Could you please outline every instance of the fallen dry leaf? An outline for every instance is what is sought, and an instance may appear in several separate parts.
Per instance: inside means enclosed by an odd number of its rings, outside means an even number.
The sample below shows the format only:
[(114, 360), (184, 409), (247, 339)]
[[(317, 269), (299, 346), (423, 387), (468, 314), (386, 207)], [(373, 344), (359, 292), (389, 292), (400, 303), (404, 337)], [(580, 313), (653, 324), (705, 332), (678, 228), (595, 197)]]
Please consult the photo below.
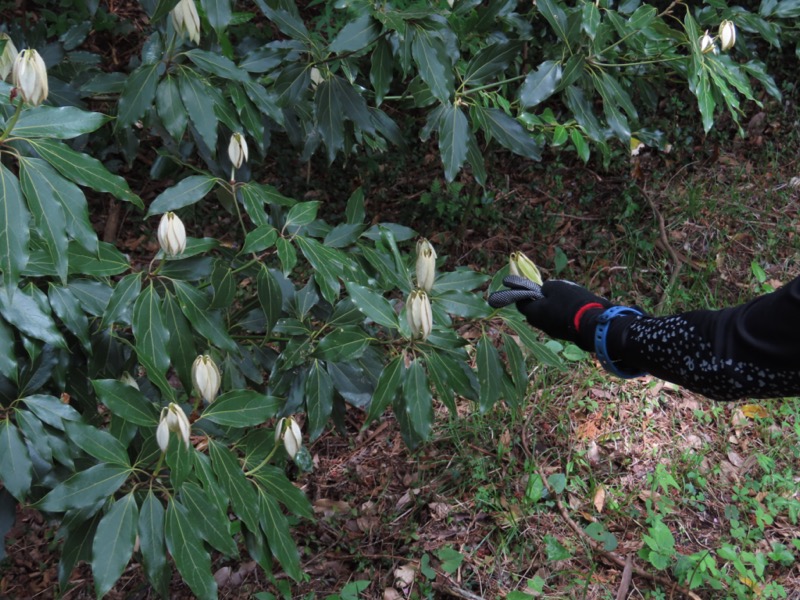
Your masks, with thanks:
[(598, 486), (595, 492), (593, 502), (596, 509), (598, 513), (602, 513), (604, 508), (605, 498), (606, 494), (603, 486)]
[(323, 498), (316, 500), (313, 504), (314, 513), (321, 514), (325, 517), (330, 517), (335, 515), (349, 512), (351, 509), (350, 505), (346, 502), (337, 500), (333, 500)]
[(390, 587), (385, 589), (383, 593), (383, 600), (403, 600), (403, 595), (394, 588)]
[(394, 570), (395, 586), (408, 587), (412, 585), (414, 581), (417, 567), (409, 562), (405, 565), (403, 565)]
[(740, 407), (741, 412), (747, 417), (751, 418), (751, 419), (756, 417), (761, 418), (766, 418), (770, 415), (767, 410), (761, 406), (756, 404), (748, 404)]

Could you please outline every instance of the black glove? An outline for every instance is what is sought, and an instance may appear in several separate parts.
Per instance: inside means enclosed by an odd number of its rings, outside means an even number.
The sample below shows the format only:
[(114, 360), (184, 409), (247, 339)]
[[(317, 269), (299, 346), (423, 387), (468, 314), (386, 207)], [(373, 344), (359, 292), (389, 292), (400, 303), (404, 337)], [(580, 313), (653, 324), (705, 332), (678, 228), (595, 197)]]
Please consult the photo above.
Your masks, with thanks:
[(609, 301), (593, 294), (584, 288), (571, 282), (559, 280), (546, 281), (542, 286), (539, 300), (531, 287), (536, 285), (520, 277), (509, 276), (503, 279), (504, 284), (516, 293), (516, 297), (507, 291), (496, 292), (489, 297), (489, 304), (496, 307), (504, 305), (499, 302), (510, 298), (516, 302), (516, 307), (527, 319), (530, 324), (555, 338), (571, 341), (586, 351), (594, 352), (594, 334), (597, 318), (612, 305)]

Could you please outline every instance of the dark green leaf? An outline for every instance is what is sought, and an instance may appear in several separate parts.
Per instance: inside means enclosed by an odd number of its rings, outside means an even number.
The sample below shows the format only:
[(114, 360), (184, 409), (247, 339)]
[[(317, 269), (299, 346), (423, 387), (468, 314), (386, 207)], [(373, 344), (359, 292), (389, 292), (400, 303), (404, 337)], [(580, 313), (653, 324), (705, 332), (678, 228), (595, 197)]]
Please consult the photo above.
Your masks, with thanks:
[(379, 33), (379, 29), (369, 14), (363, 14), (347, 24), (343, 27), (329, 46), (329, 51), (334, 53), (351, 52), (356, 52), (363, 49), (373, 42)]
[(76, 474), (58, 485), (34, 505), (37, 509), (49, 512), (63, 512), (70, 509), (87, 507), (112, 495), (127, 479), (130, 473), (130, 468), (114, 465), (98, 464)]
[(21, 399), (31, 411), (43, 422), (60, 431), (64, 431), (65, 427), (64, 421), (81, 421), (81, 415), (72, 407), (62, 402), (54, 396), (44, 395), (31, 395)]
[(217, 33), (222, 41), (223, 35), (224, 30), (232, 21), (231, 5), (230, 0), (201, 0), (201, 4), (212, 27)]
[(99, 461), (124, 466), (130, 466), (128, 455), (126, 450), (122, 443), (109, 433), (78, 421), (66, 421), (64, 425), (69, 439), (88, 454)]
[(309, 370), (308, 376), (305, 382), (306, 402), (306, 408), (308, 416), (308, 436), (310, 441), (314, 441), (323, 431), (331, 414), (333, 406), (333, 385), (330, 377), (318, 359), (314, 360)]
[(468, 121), (462, 110), (456, 105), (445, 106), (439, 125), (439, 147), (445, 171), (445, 176), (448, 181), (453, 181), (467, 156), (467, 142), (469, 131)]
[(285, 570), (287, 574), (296, 581), (301, 581), (303, 573), (300, 566), (299, 553), (291, 536), (287, 519), (282, 513), (276, 500), (262, 490), (259, 490), (259, 509), (261, 525), (266, 535), (272, 553)]
[(342, 362), (355, 360), (361, 356), (369, 345), (371, 338), (366, 332), (359, 328), (339, 328), (321, 339), (315, 350), (314, 355), (321, 359), (332, 362)]
[(311, 223), (316, 217), (320, 205), (320, 201), (312, 201), (308, 202), (300, 202), (291, 207), (285, 219), (284, 227), (297, 227)]
[(275, 227), (268, 223), (265, 223), (260, 225), (255, 229), (247, 233), (242, 251), (246, 253), (257, 253), (267, 249), (275, 245), (279, 234)]
[(695, 90), (695, 94), (697, 98), (704, 129), (707, 134), (713, 126), (714, 118), (714, 113), (716, 106), (716, 102), (713, 95), (708, 71), (702, 68), (699, 78), (699, 84)]
[(257, 293), (260, 304), (266, 318), (267, 334), (271, 331), (280, 316), (283, 299), (281, 288), (274, 276), (266, 266), (262, 263), (257, 276)]
[(398, 326), (397, 316), (392, 306), (386, 298), (369, 288), (349, 281), (345, 283), (348, 292), (358, 308), (365, 316), (376, 323), (395, 330)]
[(179, 0), (157, 0), (155, 6), (151, 19), (154, 22), (169, 14), (170, 11), (174, 9), (177, 4)]
[(539, 12), (543, 15), (550, 25), (553, 30), (562, 41), (569, 46), (570, 41), (567, 32), (567, 16), (563, 8), (559, 5), (558, 0), (537, 0), (537, 7)]
[(198, 526), (200, 535), (215, 548), (227, 556), (234, 556), (238, 554), (237, 546), (233, 539), (229, 530), (229, 519), (196, 483), (188, 482), (181, 487), (181, 498), (188, 511), (189, 515)]
[(176, 185), (167, 189), (154, 199), (148, 210), (147, 216), (164, 213), (168, 211), (173, 211), (193, 204), (203, 199), (218, 181), (216, 178), (206, 175), (194, 175), (185, 178)]
[(534, 72), (529, 73), (520, 89), (519, 96), (522, 106), (526, 108), (530, 108), (539, 104), (552, 95), (556, 90), (562, 79), (562, 68), (560, 63), (555, 61), (546, 61), (539, 65), (538, 69)]
[(299, 516), (309, 519), (314, 519), (314, 514), (311, 504), (305, 494), (299, 489), (291, 483), (282, 470), (274, 466), (266, 465), (252, 475), (266, 491), (267, 490), (293, 513)]
[(469, 63), (463, 78), (463, 85), (478, 85), (491, 78), (499, 79), (498, 75), (502, 73), (514, 59), (521, 55), (522, 41), (516, 40), (495, 44), (482, 48)]
[(362, 224), (365, 218), (363, 187), (358, 187), (351, 195), (348, 199), (345, 212), (347, 224)]
[(234, 279), (234, 274), (228, 261), (217, 260), (214, 264), (214, 268), (211, 275), (211, 284), (213, 288), (213, 296), (208, 308), (215, 309), (226, 308), (231, 305), (234, 299), (236, 291), (236, 283)]
[[(249, 81), (250, 77), (246, 72), (240, 69), (230, 60), (224, 56), (218, 53), (205, 51), (197, 48), (186, 53), (186, 56), (198, 67), (202, 70), (225, 79), (242, 82)], [(214, 2), (221, 2), (226, 0), (206, 0)]]
[(151, 489), (147, 493), (140, 510), (138, 524), (138, 533), (140, 541), (140, 550), (145, 573), (149, 582), (162, 597), (166, 597), (169, 571), (167, 567), (164, 528), (165, 512), (160, 500), (158, 500)]
[(343, 223), (334, 227), (324, 238), (323, 243), (326, 247), (333, 248), (345, 248), (355, 243), (358, 238), (365, 228), (365, 224), (355, 224)]
[(93, 544), (92, 573), (95, 583), (95, 590), (98, 598), (103, 597), (114, 585), (122, 574), (133, 553), (136, 536), (136, 524), (138, 520), (138, 509), (133, 491), (114, 503), (110, 509), (99, 522)]
[(141, 118), (152, 105), (155, 98), (158, 80), (158, 71), (159, 63), (143, 65), (130, 74), (118, 102), (118, 113), (115, 127), (120, 128), (128, 127)]
[(159, 388), (166, 393), (170, 393), (163, 386), (164, 376), (169, 366), (169, 357), (167, 351), (167, 345), (170, 333), (164, 326), (164, 321), (161, 309), (161, 300), (152, 282), (147, 288), (145, 288), (134, 304), (132, 324), (136, 342), (135, 346), (138, 358), (146, 367), (151, 378), (156, 377), (162, 382)]
[(258, 531), (258, 500), (255, 488), (242, 472), (240, 463), (231, 450), (214, 440), (209, 440), (209, 453), (213, 471), (216, 476), (221, 487), (226, 493), (232, 504), (234, 511), (252, 531)]
[(130, 266), (126, 257), (112, 245), (105, 242), (98, 242), (98, 248), (96, 252), (89, 251), (81, 245), (71, 241), (68, 248), (69, 274), (81, 274), (100, 276), (107, 276), (116, 275), (128, 270)]
[(141, 199), (136, 194), (132, 193), (126, 181), (120, 176), (111, 174), (100, 161), (86, 154), (76, 152), (61, 142), (47, 139), (36, 139), (27, 141), (39, 155), (69, 180), (100, 192), (106, 192), (121, 200), (129, 202), (143, 209), (144, 205)]
[(538, 361), (549, 366), (564, 368), (563, 361), (555, 353), (542, 343), (537, 340), (533, 331), (527, 323), (514, 319), (509, 319), (505, 322), (518, 334), (520, 339), (523, 343), (531, 352)]
[(70, 331), (76, 336), (87, 353), (91, 354), (92, 350), (91, 342), (89, 336), (89, 322), (78, 301), (69, 289), (65, 287), (58, 287), (50, 284), (48, 296), (50, 304), (54, 312)]
[(44, 460), (49, 463), (53, 461), (52, 450), (48, 442), (49, 435), (45, 429), (42, 421), (29, 410), (16, 409), (15, 416), (17, 425), (28, 442), (39, 455)]
[(173, 497), (167, 506), (165, 522), (166, 545), (181, 575), (196, 596), (202, 600), (217, 600), (217, 585), (211, 573), (211, 563), (209, 554), (205, 549), (202, 541), (197, 534), (197, 526), (191, 521), (187, 509)]
[(308, 31), (302, 20), (297, 16), (283, 9), (274, 9), (265, 3), (258, 5), (266, 16), (277, 25), (281, 32), (296, 40), (311, 44), (313, 43)]
[(17, 137), (32, 138), (70, 139), (96, 130), (111, 119), (100, 113), (84, 111), (78, 108), (70, 106), (54, 107), (40, 106), (34, 109), (23, 112), (13, 129), (13, 135)]
[(375, 96), (375, 105), (379, 107), (388, 92), (392, 80), (393, 64), (391, 48), (387, 40), (381, 39), (377, 43), (371, 57), (370, 65), (370, 80)]
[(34, 299), (22, 290), (16, 290), (9, 299), (10, 289), (0, 290), (0, 313), (7, 322), (29, 336), (61, 348), (66, 347), (66, 343), (56, 326), (52, 316), (44, 311)]
[(129, 313), (131, 305), (141, 292), (141, 273), (133, 273), (126, 276), (119, 281), (115, 287), (103, 316), (100, 328), (105, 329), (121, 319), (124, 323), (130, 323), (130, 318)]
[(454, 78), (452, 64), (442, 39), (436, 36), (430, 31), (417, 27), (411, 44), (412, 56), (418, 67), (420, 76), (428, 86), (433, 94), (442, 104), (452, 106), (452, 110), (457, 108), (450, 104), (454, 89)]
[(20, 502), (24, 502), (32, 484), (33, 466), (27, 448), (17, 427), (7, 419), (0, 421), (0, 480), (7, 491)]
[(517, 120), (512, 118), (500, 109), (492, 108), (484, 108), (477, 106), (474, 109), (474, 113), (490, 137), (494, 137), (499, 143), (516, 154), (534, 160), (541, 160), (541, 148), (535, 139)]
[(478, 380), (480, 385), (479, 406), (482, 412), (487, 412), (502, 395), (502, 379), (504, 375), (498, 352), (488, 337), (483, 335), (478, 343), (476, 361)]
[(586, 2), (583, 7), (581, 26), (582, 30), (592, 39), (594, 39), (600, 22), (600, 13), (598, 7), (592, 2)]
[(187, 69), (183, 69), (178, 78), (180, 96), (192, 122), (200, 135), (203, 141), (213, 153), (216, 148), (217, 136), (217, 121), (214, 98), (212, 92), (207, 84)]
[(372, 397), (364, 427), (374, 420), (382, 415), (385, 410), (394, 399), (405, 377), (405, 370), (404, 359), (401, 355), (393, 360), (383, 369)]
[(341, 100), (331, 79), (326, 79), (319, 84), (315, 92), (315, 109), (318, 128), (327, 149), (328, 162), (332, 163), (338, 151), (344, 149), (344, 111)]
[(158, 424), (159, 412), (155, 405), (134, 387), (113, 379), (93, 380), (92, 385), (101, 402), (106, 405), (113, 414), (134, 424), (147, 427), (154, 427)]
[(593, 112), (592, 106), (585, 97), (582, 89), (575, 84), (566, 88), (565, 93), (565, 102), (572, 112), (576, 120), (581, 126), (592, 141), (601, 142), (603, 137), (599, 122)]
[(489, 316), (492, 311), (485, 299), (480, 295), (468, 291), (450, 290), (434, 296), (434, 302), (440, 306), (447, 312), (453, 315), (469, 318), (483, 318)]
[(188, 322), (184, 316), (176, 299), (173, 294), (166, 292), (162, 308), (164, 325), (171, 332), (167, 345), (167, 349), (171, 362), (177, 373), (185, 390), (188, 391), (192, 389), (191, 366), (197, 355), (193, 334)]
[(337, 250), (327, 247), (314, 239), (301, 236), (296, 236), (295, 241), (316, 272), (315, 279), (322, 295), (328, 302), (334, 303), (339, 295), (340, 287), (339, 280), (356, 268), (347, 255)]
[(185, 282), (175, 281), (175, 289), (182, 309), (185, 315), (195, 328), (199, 332), (219, 348), (226, 351), (238, 353), (238, 344), (230, 337), (219, 313), (208, 309), (209, 299), (199, 290)]
[(403, 392), (408, 416), (414, 430), (422, 440), (426, 440), (430, 434), (433, 418), (432, 398), (425, 370), (420, 360), (416, 358), (409, 366), (403, 384)]
[(159, 116), (164, 126), (172, 137), (176, 140), (180, 140), (185, 132), (188, 121), (188, 116), (180, 96), (179, 86), (175, 76), (168, 74), (161, 82), (158, 86), (156, 92), (156, 108)]
[(21, 272), (25, 269), (29, 256), (29, 228), (30, 214), (23, 202), (19, 179), (0, 162), (0, 269), (3, 273), (3, 281), (7, 289), (16, 288)]
[(220, 425), (234, 427), (250, 427), (262, 424), (268, 419), (275, 416), (284, 403), (281, 399), (250, 390), (235, 390), (221, 395), (203, 411), (202, 417)]
[(101, 515), (98, 513), (86, 520), (66, 529), (66, 538), (61, 549), (61, 556), (58, 568), (59, 585), (67, 587), (76, 564), (81, 560), (88, 562), (91, 560), (91, 547)]

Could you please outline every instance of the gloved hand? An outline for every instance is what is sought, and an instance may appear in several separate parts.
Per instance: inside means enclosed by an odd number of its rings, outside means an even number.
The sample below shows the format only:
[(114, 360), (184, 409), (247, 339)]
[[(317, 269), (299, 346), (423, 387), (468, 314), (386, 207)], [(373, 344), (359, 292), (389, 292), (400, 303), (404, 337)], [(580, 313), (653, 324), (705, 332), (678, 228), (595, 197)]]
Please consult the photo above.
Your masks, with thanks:
[[(612, 305), (609, 301), (594, 294), (574, 283), (560, 280), (550, 280), (541, 285), (541, 298), (536, 300), (531, 288), (531, 282), (519, 277), (509, 276), (502, 283), (516, 292), (516, 297), (505, 291), (497, 292), (489, 297), (489, 304), (496, 307), (503, 305), (500, 301), (513, 298), (517, 308), (527, 319), (532, 326), (542, 330), (552, 337), (573, 342), (586, 351), (594, 352), (594, 334), (597, 318)], [(526, 289), (529, 293), (523, 295)]]

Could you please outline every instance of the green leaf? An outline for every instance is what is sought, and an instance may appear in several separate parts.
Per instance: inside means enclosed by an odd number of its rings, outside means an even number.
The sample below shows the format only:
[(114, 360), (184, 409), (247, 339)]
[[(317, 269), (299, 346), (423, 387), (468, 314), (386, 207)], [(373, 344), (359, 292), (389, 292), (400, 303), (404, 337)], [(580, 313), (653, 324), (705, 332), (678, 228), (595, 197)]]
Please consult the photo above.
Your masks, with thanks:
[(359, 328), (339, 328), (321, 339), (315, 350), (314, 355), (321, 359), (332, 362), (342, 362), (355, 360), (362, 356), (364, 352), (369, 345), (371, 338), (366, 332)]
[(358, 187), (351, 195), (348, 199), (345, 212), (347, 224), (362, 224), (365, 218), (364, 199), (364, 192), (362, 187)]
[(178, 303), (173, 294), (166, 292), (162, 306), (162, 310), (164, 326), (171, 332), (167, 345), (167, 349), (171, 362), (177, 373), (185, 390), (189, 392), (192, 388), (191, 370), (192, 364), (197, 355), (193, 334), (188, 322), (182, 312)]
[(232, 21), (231, 5), (230, 0), (201, 0), (201, 4), (212, 27), (222, 39), (224, 30)]
[(164, 529), (165, 511), (160, 501), (156, 497), (151, 489), (147, 493), (139, 512), (138, 531), (143, 567), (148, 580), (158, 593), (163, 597), (167, 596), (169, 570), (167, 566)]
[(528, 74), (519, 91), (519, 97), (521, 105), (525, 108), (530, 108), (536, 106), (552, 95), (558, 87), (562, 78), (562, 68), (560, 63), (555, 61), (546, 61), (541, 63), (536, 71)]
[(180, 0), (157, 0), (153, 13), (150, 18), (152, 23), (169, 14), (170, 11), (173, 10), (179, 1)]
[[(45, 429), (42, 421), (29, 410), (15, 409), (14, 414), (17, 425), (27, 441), (45, 462), (52, 463), (53, 458), (51, 449), (48, 440), (50, 436)], [(3, 475), (0, 475), (1, 480)]]
[(64, 528), (66, 535), (61, 551), (61, 556), (58, 567), (58, 573), (59, 585), (63, 588), (67, 587), (73, 570), (78, 561), (82, 560), (88, 563), (91, 559), (91, 545), (101, 516), (98, 512), (92, 517), (69, 528)]
[(403, 390), (408, 416), (415, 431), (424, 441), (430, 434), (433, 418), (432, 398), (425, 370), (420, 360), (416, 358), (409, 366), (403, 384)]
[(238, 354), (238, 344), (230, 337), (219, 313), (208, 309), (209, 300), (203, 292), (184, 282), (176, 281), (174, 283), (177, 296), (184, 314), (198, 332), (204, 336), (220, 349)]
[(418, 26), (414, 28), (415, 34), (412, 41), (411, 48), (412, 56), (418, 67), (420, 76), (430, 89), (433, 95), (444, 105), (449, 105), (454, 91), (454, 77), (452, 63), (446, 49), (444, 42), (432, 32)]
[(0, 480), (7, 491), (20, 502), (24, 502), (32, 484), (33, 466), (27, 448), (17, 427), (7, 418), (0, 422)]
[(379, 28), (369, 14), (363, 14), (347, 24), (343, 27), (329, 46), (328, 50), (333, 53), (352, 52), (356, 52), (361, 50), (373, 42), (377, 37), (379, 33)]
[(118, 199), (129, 202), (142, 209), (144, 205), (141, 199), (136, 194), (132, 193), (125, 179), (117, 175), (110, 173), (100, 161), (86, 154), (76, 152), (61, 142), (47, 139), (28, 140), (28, 144), (46, 161), (69, 180), (97, 191), (109, 193)]
[(69, 439), (81, 449), (91, 456), (102, 462), (124, 466), (131, 466), (126, 449), (119, 440), (109, 433), (78, 421), (68, 421), (64, 423), (65, 430)]
[(158, 68), (161, 64), (157, 62), (152, 64), (144, 64), (130, 74), (118, 102), (118, 113), (115, 128), (124, 128), (131, 125), (143, 116), (152, 105), (155, 98), (158, 80)]
[(434, 301), (444, 310), (450, 314), (467, 318), (483, 318), (489, 316), (493, 310), (482, 296), (472, 292), (457, 290), (450, 290), (434, 296)]
[(195, 126), (203, 141), (213, 153), (216, 149), (217, 135), (217, 118), (214, 110), (215, 104), (213, 96), (206, 83), (201, 80), (188, 69), (184, 69), (180, 73), (178, 80), (180, 96), (192, 122)]
[(365, 427), (374, 420), (382, 415), (386, 409), (396, 396), (397, 392), (405, 377), (404, 357), (398, 356), (385, 366), (380, 376), (371, 400), (367, 416), (363, 427)]
[(333, 385), (330, 377), (319, 360), (314, 360), (309, 370), (305, 383), (306, 407), (308, 418), (308, 436), (310, 441), (314, 441), (323, 431), (331, 414), (333, 406)]
[(327, 149), (328, 162), (332, 163), (338, 151), (344, 149), (344, 110), (341, 104), (341, 97), (335, 93), (335, 88), (331, 79), (326, 79), (316, 87), (314, 102), (318, 129)]
[(389, 90), (392, 79), (393, 67), (392, 52), (388, 41), (384, 39), (380, 39), (377, 43), (371, 57), (370, 64), (370, 80), (375, 96), (375, 105), (379, 107)]
[(160, 388), (166, 395), (171, 393), (163, 387), (165, 381), (165, 374), (169, 366), (169, 357), (167, 351), (167, 345), (170, 333), (164, 326), (164, 321), (161, 309), (161, 300), (153, 282), (144, 289), (134, 304), (132, 324), (135, 341), (135, 349), (140, 362), (147, 368), (149, 377), (156, 383), (161, 382)]
[(259, 518), (257, 508), (258, 500), (255, 488), (243, 473), (238, 460), (232, 451), (212, 438), (209, 442), (209, 455), (211, 459), (212, 469), (217, 478), (220, 485), (230, 500), (234, 510), (251, 531), (257, 531)]
[(594, 41), (601, 19), (598, 7), (592, 2), (585, 2), (583, 7), (582, 14), (581, 29)]
[(114, 585), (122, 574), (133, 553), (136, 536), (136, 524), (138, 520), (138, 509), (133, 491), (115, 502), (98, 524), (93, 544), (92, 573), (95, 583), (95, 590), (98, 598), (103, 597)]
[(185, 178), (176, 185), (167, 189), (154, 199), (149, 208), (146, 216), (150, 216), (176, 210), (194, 204), (203, 199), (219, 180), (207, 175), (194, 175)]
[(699, 84), (694, 91), (697, 98), (705, 133), (708, 133), (713, 126), (714, 120), (714, 113), (716, 106), (716, 102), (712, 93), (710, 79), (708, 71), (702, 69), (699, 76)]
[(575, 147), (579, 157), (586, 163), (589, 159), (590, 155), (590, 149), (585, 139), (579, 130), (575, 128), (570, 130), (570, 137)]
[(3, 273), (3, 283), (8, 288), (16, 288), (21, 273), (26, 267), (29, 257), (29, 227), (30, 215), (23, 201), (19, 179), (0, 162), (0, 269)]
[(361, 223), (356, 224), (342, 223), (334, 227), (326, 235), (323, 241), (324, 246), (331, 248), (346, 248), (354, 244), (364, 230), (366, 226)]
[(205, 549), (202, 541), (196, 533), (197, 527), (191, 520), (187, 509), (173, 497), (169, 501), (166, 512), (165, 524), (166, 544), (179, 572), (194, 594), (201, 600), (217, 600), (217, 585), (211, 573), (211, 563), (209, 554)]
[(462, 110), (456, 105), (444, 106), (439, 125), (439, 147), (447, 181), (453, 181), (467, 156), (467, 142), (469, 131), (468, 121)]
[[(128, 315), (131, 305), (139, 295), (141, 291), (141, 273), (133, 273), (122, 278), (116, 285), (110, 299), (102, 318), (100, 328), (104, 329), (110, 326), (119, 320), (127, 323), (131, 321)], [(127, 316), (124, 320), (122, 316)]]
[(499, 79), (499, 75), (508, 67), (511, 62), (521, 54), (522, 42), (518, 40), (513, 40), (484, 47), (474, 56), (467, 66), (466, 71), (462, 79), (462, 86), (473, 86), (481, 84), (491, 78)]
[(262, 262), (257, 277), (257, 293), (259, 302), (266, 318), (267, 334), (269, 334), (280, 316), (283, 299), (281, 288), (274, 276), (266, 266)]
[(105, 242), (98, 242), (97, 252), (90, 251), (76, 242), (70, 242), (68, 249), (69, 274), (82, 274), (100, 276), (109, 276), (116, 275), (129, 270), (130, 266), (126, 257), (112, 245)]
[(279, 234), (275, 227), (268, 223), (264, 223), (247, 233), (242, 251), (244, 253), (258, 253), (274, 246)]
[(543, 539), (545, 543), (545, 550), (548, 561), (560, 561), (568, 559), (572, 556), (571, 552), (553, 536), (549, 535), (545, 535)]
[(487, 412), (502, 395), (502, 381), (504, 374), (499, 354), (489, 338), (485, 335), (478, 341), (476, 361), (478, 381), (480, 385), (479, 405), (481, 412)]
[(220, 77), (224, 79), (241, 82), (249, 81), (250, 77), (246, 71), (242, 70), (226, 57), (218, 53), (201, 50), (196, 48), (186, 53), (186, 55), (197, 67), (206, 72)]
[(134, 424), (147, 427), (154, 427), (158, 424), (159, 412), (155, 405), (134, 387), (113, 379), (92, 380), (93, 389), (102, 403), (115, 415)]
[(567, 16), (565, 12), (558, 3), (558, 0), (537, 0), (537, 7), (539, 12), (543, 15), (550, 25), (553, 30), (562, 41), (569, 46), (570, 41), (567, 32)]
[(359, 285), (348, 280), (345, 284), (347, 290), (359, 310), (368, 318), (380, 325), (393, 329), (398, 329), (398, 321), (397, 316), (390, 302), (380, 294), (367, 287)]
[(576, 120), (581, 126), (592, 141), (600, 142), (604, 139), (599, 122), (593, 112), (591, 104), (585, 97), (582, 89), (574, 84), (565, 89), (565, 102), (572, 112)]
[(548, 483), (551, 488), (555, 494), (561, 494), (566, 488), (566, 483), (567, 481), (565, 473), (554, 473), (548, 477)]
[(14, 137), (34, 138), (70, 139), (96, 130), (111, 119), (100, 113), (84, 111), (78, 108), (70, 106), (54, 107), (40, 106), (34, 109), (24, 111), (14, 127), (13, 132)]
[(293, 539), (291, 537), (288, 521), (282, 513), (276, 500), (262, 490), (259, 490), (259, 509), (261, 525), (267, 538), (271, 552), (280, 563), (288, 575), (296, 581), (300, 581), (303, 575), (300, 563), (299, 553)]
[(49, 493), (34, 505), (37, 509), (48, 512), (62, 512), (72, 509), (77, 509), (90, 506), (101, 500), (106, 499), (119, 489), (127, 479), (130, 474), (130, 468), (114, 465), (101, 464), (93, 466), (72, 476), (52, 489)]
[(220, 425), (234, 427), (250, 427), (262, 424), (268, 419), (275, 416), (284, 403), (281, 399), (250, 390), (235, 390), (221, 395), (203, 411), (202, 417)]
[(297, 227), (308, 224), (315, 220), (317, 215), (318, 210), (321, 203), (318, 201), (312, 201), (308, 202), (300, 202), (291, 207), (286, 217), (284, 225), (285, 228), (293, 227)]
[(180, 96), (178, 82), (175, 76), (171, 74), (167, 74), (159, 84), (156, 91), (156, 109), (162, 123), (174, 140), (180, 140), (185, 132), (188, 121), (188, 116)]
[(89, 334), (89, 322), (78, 301), (69, 288), (55, 286), (50, 283), (48, 297), (51, 306), (54, 312), (65, 325), (69, 331), (77, 337), (81, 344), (88, 354), (92, 354), (92, 346)]
[(54, 396), (46, 395), (31, 395), (21, 399), (32, 412), (43, 422), (60, 431), (65, 431), (65, 421), (80, 421), (82, 417), (75, 409)]
[(66, 343), (49, 312), (45, 312), (34, 299), (22, 290), (15, 290), (9, 299), (10, 288), (0, 289), (0, 313), (7, 322), (29, 336), (61, 348), (66, 348)]
[(564, 363), (555, 353), (542, 343), (538, 341), (530, 326), (516, 319), (507, 319), (506, 322), (518, 335), (523, 344), (529, 349), (537, 361), (552, 367), (558, 367), (564, 370)]
[(236, 293), (236, 283), (234, 279), (234, 274), (229, 261), (217, 260), (214, 263), (214, 268), (211, 275), (211, 284), (213, 288), (213, 296), (208, 308), (215, 309), (228, 308), (232, 303)]
[(274, 9), (270, 7), (264, 2), (259, 4), (259, 7), (269, 20), (273, 21), (282, 32), (293, 39), (309, 44), (313, 44), (314, 40), (311, 38), (307, 29), (303, 22), (299, 17), (294, 15), (283, 9)]
[(472, 110), (490, 137), (494, 137), (499, 143), (516, 154), (537, 161), (541, 160), (541, 149), (538, 143), (517, 120), (512, 118), (500, 109), (494, 108), (484, 108), (477, 106)]
[(303, 492), (290, 482), (283, 470), (271, 465), (266, 465), (253, 474), (253, 478), (257, 480), (261, 487), (265, 489), (289, 510), (296, 515), (309, 519), (314, 519), (314, 514), (311, 504)]
[(337, 250), (327, 247), (314, 239), (301, 236), (297, 236), (295, 240), (298, 246), (315, 271), (315, 280), (319, 286), (321, 294), (328, 302), (333, 303), (337, 300), (340, 290), (339, 279), (344, 277), (347, 272), (352, 272), (355, 268), (350, 258), (345, 254)]
[(229, 519), (196, 483), (186, 481), (181, 488), (181, 499), (188, 510), (189, 515), (196, 524), (200, 535), (212, 546), (227, 556), (236, 556), (238, 552), (237, 546), (233, 539), (229, 530)]

